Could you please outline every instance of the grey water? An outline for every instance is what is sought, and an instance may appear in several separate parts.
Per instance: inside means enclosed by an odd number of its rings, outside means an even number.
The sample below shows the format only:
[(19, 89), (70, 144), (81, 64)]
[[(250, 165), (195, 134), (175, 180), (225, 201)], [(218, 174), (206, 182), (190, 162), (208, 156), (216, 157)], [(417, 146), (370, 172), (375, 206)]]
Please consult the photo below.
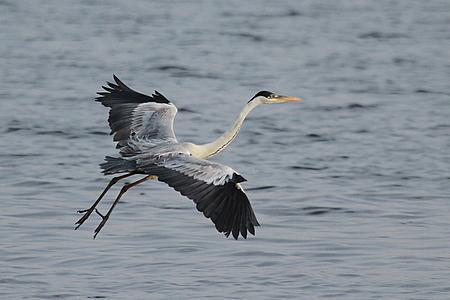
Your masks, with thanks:
[[(112, 1), (0, 0), (0, 299), (450, 299), (450, 2), (446, 0), (352, 1)], [(144, 93), (161, 92), (179, 107), (175, 128), (179, 140), (206, 143), (229, 127), (245, 103), (258, 91), (267, 90), (304, 98), (305, 102), (257, 107), (233, 144), (213, 160), (232, 166), (248, 180), (244, 186), (261, 225), (248, 240), (227, 239), (216, 231), (212, 223), (196, 211), (192, 202), (158, 181), (145, 183), (127, 192), (100, 235), (93, 241), (92, 232), (101, 219), (95, 215), (78, 230), (73, 231), (78, 209), (88, 208), (108, 182), (97, 167), (105, 155), (116, 154), (107, 123), (107, 109), (92, 100), (103, 84), (115, 74), (133, 88)], [(112, 188), (99, 209), (104, 213), (121, 187)]]

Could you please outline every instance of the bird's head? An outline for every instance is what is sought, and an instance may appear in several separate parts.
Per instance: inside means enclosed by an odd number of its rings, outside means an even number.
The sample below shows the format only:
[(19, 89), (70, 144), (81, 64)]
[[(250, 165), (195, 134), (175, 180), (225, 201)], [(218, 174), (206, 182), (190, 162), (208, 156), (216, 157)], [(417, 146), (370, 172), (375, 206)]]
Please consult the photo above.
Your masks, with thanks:
[(287, 96), (279, 95), (269, 91), (260, 91), (248, 102), (257, 101), (263, 104), (281, 103), (302, 101), (303, 99), (296, 97)]

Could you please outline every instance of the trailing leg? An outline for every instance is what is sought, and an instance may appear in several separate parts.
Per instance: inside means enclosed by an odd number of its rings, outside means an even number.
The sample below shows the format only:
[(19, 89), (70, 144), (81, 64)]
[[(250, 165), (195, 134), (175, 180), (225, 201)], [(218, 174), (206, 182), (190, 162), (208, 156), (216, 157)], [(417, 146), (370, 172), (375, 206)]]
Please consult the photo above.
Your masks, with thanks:
[(112, 179), (98, 198), (90, 208), (83, 210), (78, 210), (78, 213), (84, 213), (84, 215), (74, 224), (76, 225), (75, 230), (79, 228), (89, 217), (95, 209), (98, 204), (104, 196), (109, 189), (120, 180), (136, 174), (137, 173), (129, 173), (124, 175), (112, 178)]
[(102, 221), (101, 222), (97, 227), (94, 232), (94, 239), (95, 239), (97, 235), (106, 223), (110, 216), (114, 208), (117, 204), (122, 196), (126, 191), (132, 187), (141, 183), (147, 180), (157, 178), (154, 176), (147, 176), (145, 177), (132, 183), (124, 185), (106, 215), (103, 215), (97, 211), (96, 212), (102, 217)]

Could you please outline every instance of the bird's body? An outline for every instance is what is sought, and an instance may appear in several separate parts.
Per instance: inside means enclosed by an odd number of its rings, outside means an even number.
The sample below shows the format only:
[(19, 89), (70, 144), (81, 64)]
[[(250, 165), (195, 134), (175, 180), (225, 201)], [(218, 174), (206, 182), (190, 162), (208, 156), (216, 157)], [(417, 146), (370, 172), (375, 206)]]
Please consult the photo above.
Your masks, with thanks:
[[(254, 235), (254, 227), (259, 225), (249, 201), (240, 183), (246, 180), (241, 175), (229, 167), (206, 159), (222, 151), (237, 135), (247, 114), (260, 104), (267, 103), (273, 99), (274, 103), (300, 100), (300, 98), (279, 96), (269, 92), (260, 92), (248, 102), (231, 128), (214, 142), (202, 145), (178, 141), (173, 130), (173, 124), (177, 109), (170, 101), (157, 91), (151, 96), (144, 95), (131, 89), (114, 76), (115, 83), (108, 83), (96, 99), (110, 109), (108, 122), (121, 157), (106, 157), (105, 162), (100, 165), (105, 175), (126, 173), (113, 179), (93, 205), (89, 209), (78, 211), (85, 214), (78, 220), (76, 230), (95, 210), (103, 219), (95, 231), (94, 238), (104, 225), (121, 196), (131, 187), (147, 180), (157, 179), (166, 183), (195, 202), (198, 210), (213, 221), (218, 231), (224, 233), (228, 237), (231, 233), (236, 240), (240, 236), (247, 238), (247, 231)], [(123, 178), (140, 174), (146, 177), (124, 186), (105, 217), (96, 210), (96, 206), (110, 187)]]

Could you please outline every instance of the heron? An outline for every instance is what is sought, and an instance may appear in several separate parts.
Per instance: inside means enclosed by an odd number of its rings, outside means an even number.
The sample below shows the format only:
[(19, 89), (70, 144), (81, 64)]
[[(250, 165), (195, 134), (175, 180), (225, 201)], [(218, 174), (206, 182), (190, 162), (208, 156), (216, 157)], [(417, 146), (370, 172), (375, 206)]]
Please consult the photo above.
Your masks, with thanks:
[[(95, 229), (93, 238), (95, 239), (110, 217), (113, 210), (125, 192), (135, 186), (149, 180), (158, 180), (165, 183), (194, 202), (198, 211), (213, 222), (217, 231), (227, 237), (231, 235), (237, 240), (240, 234), (242, 238), (247, 239), (247, 232), (255, 236), (255, 227), (260, 225), (241, 183), (247, 180), (230, 166), (207, 160), (225, 149), (237, 136), (247, 115), (260, 104), (284, 103), (301, 101), (301, 98), (280, 95), (267, 91), (260, 91), (247, 102), (230, 129), (213, 142), (202, 144), (178, 141), (174, 132), (173, 125), (177, 110), (176, 106), (156, 90), (151, 96), (135, 91), (123, 83), (117, 76), (113, 75), (114, 83), (108, 81), (95, 99), (109, 109), (109, 125), (119, 153), (116, 157), (106, 156), (104, 161), (100, 166), (104, 175), (116, 174), (96, 200), (88, 209), (78, 210), (82, 216), (75, 224), (77, 230), (95, 211), (102, 219)], [(97, 206), (110, 188), (123, 179), (140, 174), (141, 178), (123, 186), (106, 214), (99, 213)]]

